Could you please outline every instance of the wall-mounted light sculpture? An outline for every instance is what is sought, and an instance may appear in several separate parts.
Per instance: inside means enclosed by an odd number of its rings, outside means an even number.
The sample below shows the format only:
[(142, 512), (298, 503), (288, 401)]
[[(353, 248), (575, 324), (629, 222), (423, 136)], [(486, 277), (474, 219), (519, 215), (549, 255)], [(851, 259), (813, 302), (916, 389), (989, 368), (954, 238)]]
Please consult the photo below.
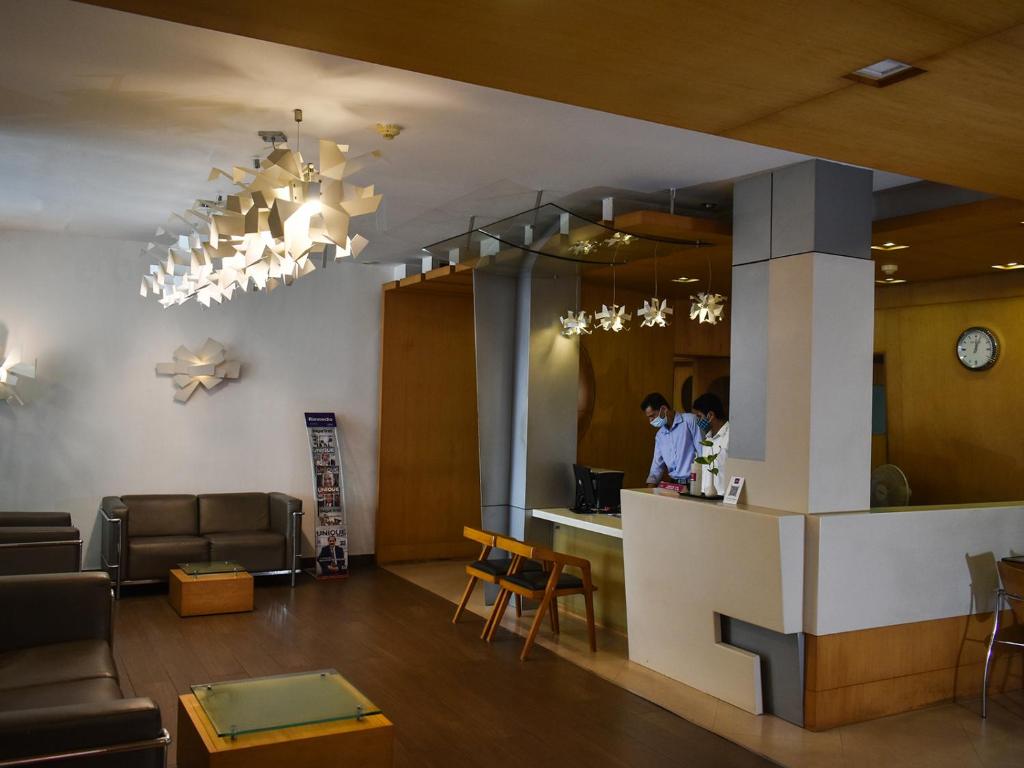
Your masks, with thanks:
[(208, 338), (198, 352), (193, 352), (182, 344), (174, 353), (172, 362), (156, 364), (156, 374), (172, 376), (176, 389), (174, 401), (186, 403), (200, 385), (210, 391), (229, 379), (238, 379), (240, 375), (240, 362), (236, 360), (228, 360), (226, 350), (220, 342)]
[(0, 350), (0, 401), (21, 405), (25, 405), (17, 390), (19, 378), (34, 379), (36, 375), (36, 361), (28, 362), (22, 360), (21, 350), (15, 348), (5, 354)]

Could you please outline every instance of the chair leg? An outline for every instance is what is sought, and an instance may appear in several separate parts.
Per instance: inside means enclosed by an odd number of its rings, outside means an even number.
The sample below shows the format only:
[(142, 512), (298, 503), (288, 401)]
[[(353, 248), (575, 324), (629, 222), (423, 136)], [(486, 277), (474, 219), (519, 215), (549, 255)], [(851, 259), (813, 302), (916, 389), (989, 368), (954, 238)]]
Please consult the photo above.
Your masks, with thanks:
[(991, 636), (988, 645), (983, 675), (983, 681), (981, 701), (981, 718), (987, 718), (987, 690), (994, 647), (999, 628), (1001, 608), (1002, 604), (1001, 593), (997, 594), (994, 616), (994, 622)]
[(515, 598), (515, 609), (516, 617), (519, 618), (522, 616), (523, 600), (522, 596), (516, 594)]
[(584, 573), (584, 594), (586, 610), (586, 615), (590, 648), (591, 652), (596, 652), (597, 648), (596, 643), (596, 633), (594, 617), (593, 595), (594, 589), (588, 568)]
[(557, 597), (551, 600), (549, 607), (549, 615), (552, 632), (557, 636), (560, 632), (558, 616), (558, 610)]
[(496, 602), (493, 610), (489, 627), (485, 627), (485, 634), (483, 637), (488, 642), (492, 642), (501, 623), (511, 597), (513, 592), (505, 589), (499, 596)]
[(549, 590), (545, 592), (544, 596), (541, 603), (536, 612), (536, 614), (524, 644), (520, 657), (521, 661), (525, 661), (533, 644), (544, 616), (549, 611), (549, 607), (553, 599), (553, 592)]
[(467, 604), (475, 587), (477, 580), (477, 578), (473, 576), (469, 576), (468, 582), (461, 599), (458, 605), (455, 613), (452, 619), (452, 624), (457, 623)]

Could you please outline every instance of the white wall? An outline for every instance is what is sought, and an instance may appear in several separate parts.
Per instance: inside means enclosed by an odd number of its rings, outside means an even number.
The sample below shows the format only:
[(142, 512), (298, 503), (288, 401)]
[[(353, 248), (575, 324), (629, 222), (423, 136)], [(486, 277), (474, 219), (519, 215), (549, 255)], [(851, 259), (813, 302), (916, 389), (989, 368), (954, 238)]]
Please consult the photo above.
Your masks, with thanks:
[[(282, 491), (301, 498), (306, 511), (304, 552), (309, 553), (314, 509), (303, 411), (333, 411), (338, 413), (350, 527), (350, 550), (354, 555), (373, 552), (376, 508), (380, 285), (391, 276), (386, 268), (349, 264), (333, 265), (268, 295), (241, 295), (229, 304), (205, 310), (196, 304), (163, 310), (154, 299), (139, 297), (138, 286), (145, 266), (137, 243), (30, 233), (0, 232), (0, 339), (38, 359), (38, 380), (24, 409), (0, 403), (0, 509), (69, 511), (86, 538), (86, 568), (99, 565), (97, 509), (101, 496), (159, 492)], [(196, 348), (209, 336), (223, 342), (242, 363), (242, 378), (210, 392), (197, 391), (186, 405), (174, 402), (172, 380), (154, 375), (156, 362), (169, 361), (179, 344)]]

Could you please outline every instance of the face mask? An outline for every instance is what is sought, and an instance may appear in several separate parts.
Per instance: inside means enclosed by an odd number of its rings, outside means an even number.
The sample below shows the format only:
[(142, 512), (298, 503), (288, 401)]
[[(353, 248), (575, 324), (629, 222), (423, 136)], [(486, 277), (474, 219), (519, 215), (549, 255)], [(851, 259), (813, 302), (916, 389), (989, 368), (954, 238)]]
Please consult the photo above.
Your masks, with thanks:
[(650, 420), (650, 424), (652, 427), (657, 429), (663, 427), (666, 423), (666, 417), (659, 416)]
[(697, 420), (697, 425), (699, 429), (703, 432), (707, 432), (710, 427), (711, 421), (709, 417), (706, 414), (705, 416)]

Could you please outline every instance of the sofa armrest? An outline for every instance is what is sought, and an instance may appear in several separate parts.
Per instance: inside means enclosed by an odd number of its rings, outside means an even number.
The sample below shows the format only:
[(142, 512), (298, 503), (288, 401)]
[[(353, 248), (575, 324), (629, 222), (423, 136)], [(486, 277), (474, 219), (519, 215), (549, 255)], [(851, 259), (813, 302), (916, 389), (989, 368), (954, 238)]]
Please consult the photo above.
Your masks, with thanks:
[(65, 512), (30, 512), (0, 511), (0, 527), (17, 526), (40, 527), (45, 526), (68, 527), (72, 526), (71, 515)]
[(111, 754), (111, 763), (126, 764), (116, 759), (117, 754), (125, 755), (126, 748), (135, 747), (131, 751), (152, 750), (156, 759), (135, 762), (131, 764), (163, 766), (163, 753), (170, 738), (162, 727), (159, 707), (148, 697), (0, 712), (0, 760), (15, 760), (82, 752), (96, 755), (101, 759), (89, 765), (103, 765), (102, 754)]
[(101, 534), (101, 565), (108, 573), (119, 582), (127, 577), (125, 570), (127, 543), (128, 508), (119, 496), (107, 496), (102, 498), (99, 509)]
[(111, 640), (111, 585), (109, 575), (100, 572), (0, 576), (0, 616), (18, 618), (5, 623), (5, 629), (0, 635), (0, 652), (38, 645), (89, 639)]
[(289, 561), (288, 566), (291, 571), (298, 568), (297, 562), (300, 556), (302, 517), (302, 500), (279, 492), (268, 493), (271, 529), (284, 535), (286, 539), (286, 557)]

